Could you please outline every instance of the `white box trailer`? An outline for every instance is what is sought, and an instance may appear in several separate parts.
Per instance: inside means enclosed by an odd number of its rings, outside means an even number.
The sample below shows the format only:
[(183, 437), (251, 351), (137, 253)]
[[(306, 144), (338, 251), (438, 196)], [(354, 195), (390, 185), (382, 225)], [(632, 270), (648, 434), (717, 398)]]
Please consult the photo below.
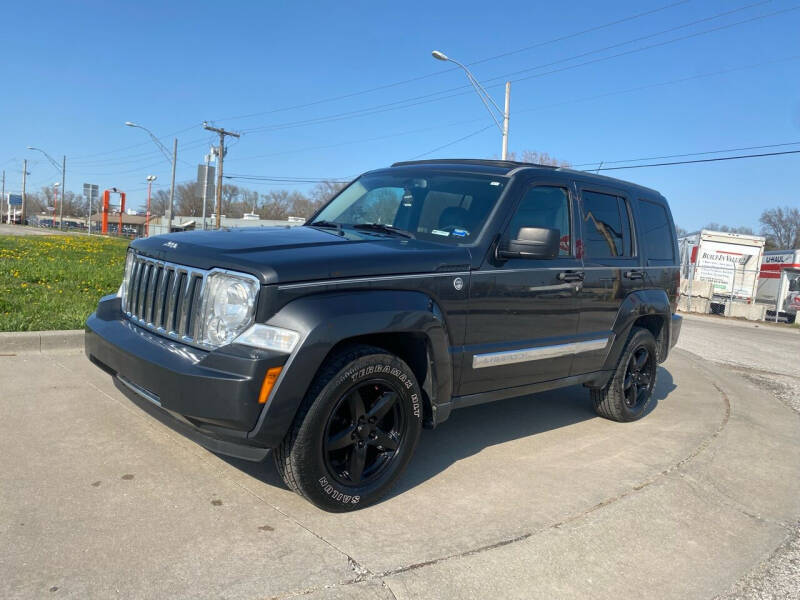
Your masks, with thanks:
[[(793, 322), (800, 307), (800, 249), (788, 249), (764, 252), (759, 275), (756, 298), (756, 302), (776, 306), (779, 316)], [(768, 311), (768, 316), (776, 316), (774, 311)]]
[(704, 230), (687, 235), (679, 239), (681, 266), (681, 274), (683, 278), (710, 283), (712, 299), (733, 299), (749, 302), (754, 302), (765, 241), (765, 237), (759, 236)]

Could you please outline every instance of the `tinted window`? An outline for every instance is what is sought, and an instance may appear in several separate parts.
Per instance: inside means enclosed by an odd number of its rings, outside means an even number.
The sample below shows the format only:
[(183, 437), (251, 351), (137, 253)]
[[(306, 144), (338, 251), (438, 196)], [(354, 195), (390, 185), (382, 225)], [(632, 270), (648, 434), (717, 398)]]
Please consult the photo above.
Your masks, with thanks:
[(670, 223), (665, 207), (662, 205), (640, 199), (639, 204), (640, 224), (639, 228), (641, 242), (647, 256), (648, 260), (674, 260), (674, 251)]
[(568, 192), (565, 188), (546, 186), (538, 186), (530, 189), (522, 200), (507, 230), (507, 236), (511, 239), (515, 239), (521, 227), (539, 227), (557, 229), (560, 233), (560, 255), (571, 255), (571, 247), (570, 216), (569, 207)]
[(624, 199), (608, 194), (584, 191), (583, 196), (584, 241), (585, 255), (591, 258), (606, 258), (632, 256), (631, 247), (631, 235), (630, 222), (627, 207)]

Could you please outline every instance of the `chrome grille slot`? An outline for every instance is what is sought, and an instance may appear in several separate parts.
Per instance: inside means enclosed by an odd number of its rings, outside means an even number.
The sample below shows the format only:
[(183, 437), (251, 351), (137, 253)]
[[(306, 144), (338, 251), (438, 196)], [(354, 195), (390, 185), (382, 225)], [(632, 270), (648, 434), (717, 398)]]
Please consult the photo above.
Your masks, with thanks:
[(200, 320), (202, 292), (208, 272), (147, 257), (135, 255), (126, 293), (126, 305), (124, 309), (127, 316), (138, 325), (173, 339), (188, 343), (195, 342)]

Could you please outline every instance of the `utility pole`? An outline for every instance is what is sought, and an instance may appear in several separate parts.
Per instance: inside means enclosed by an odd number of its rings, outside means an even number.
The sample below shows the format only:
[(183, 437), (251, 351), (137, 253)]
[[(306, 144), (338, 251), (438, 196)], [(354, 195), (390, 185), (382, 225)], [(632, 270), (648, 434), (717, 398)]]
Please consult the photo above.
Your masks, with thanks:
[[(2, 172), (2, 192), (0, 195), (0, 225), (3, 221), (3, 204), (5, 196), (5, 169)], [(10, 212), (10, 203), (9, 205), (9, 214)]]
[(504, 111), (502, 149), (502, 160), (506, 160), (508, 152), (508, 135), (509, 129), (510, 107), (510, 94), (511, 82), (507, 81), (505, 85), (505, 100)]
[(66, 194), (65, 181), (66, 157), (67, 156), (63, 155), (61, 172), (62, 176), (61, 185), (61, 202), (59, 216), (59, 229), (63, 231), (63, 210), (64, 202)]
[(172, 163), (171, 182), (169, 202), (167, 217), (168, 224), (167, 225), (167, 231), (172, 233), (172, 225), (174, 201), (176, 167), (178, 142), (177, 138), (174, 138), (173, 151)]
[(221, 203), (222, 189), (223, 163), (225, 152), (224, 141), (225, 135), (229, 136), (239, 138), (241, 134), (227, 131), (222, 128), (217, 128), (209, 126), (207, 122), (203, 122), (204, 129), (215, 132), (219, 134), (220, 142), (218, 148), (218, 157), (219, 159), (217, 177), (216, 196), (216, 229), (220, 229), (221, 225)]
[(23, 164), (22, 190), (22, 196), (21, 219), (20, 224), (24, 225), (26, 216), (26, 186), (27, 164), (27, 159), (23, 159)]

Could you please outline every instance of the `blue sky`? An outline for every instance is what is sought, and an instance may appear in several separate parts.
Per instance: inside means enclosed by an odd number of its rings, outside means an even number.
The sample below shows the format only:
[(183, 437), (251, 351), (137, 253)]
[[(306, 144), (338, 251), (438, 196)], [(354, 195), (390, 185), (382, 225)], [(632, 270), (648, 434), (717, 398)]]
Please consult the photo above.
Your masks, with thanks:
[[(143, 201), (146, 175), (157, 174), (159, 186), (168, 185), (169, 165), (143, 131), (122, 126), (127, 119), (146, 125), (170, 147), (173, 134), (179, 138), (178, 181), (191, 180), (214, 138), (200, 127), (203, 119), (246, 134), (232, 144), (225, 162), (225, 173), (305, 178), (344, 178), (411, 157), (498, 157), (500, 133), (492, 128), (470, 135), (493, 123), (461, 72), (429, 56), (435, 48), (469, 65), (501, 105), (503, 81), (512, 80), (510, 150), (538, 150), (575, 164), (800, 142), (800, 9), (799, 0), (670, 0), (542, 2), (434, 2), (78, 2), (17, 2), (4, 5), (4, 58), (0, 64), (0, 168), (6, 170), (7, 192), (20, 189), (22, 158), (29, 158), (30, 184), (35, 190), (60, 178), (43, 156), (26, 150), (27, 145), (40, 146), (56, 158), (67, 155), (67, 188), (79, 192), (84, 181), (124, 189), (133, 205)], [(607, 173), (659, 189), (670, 200), (677, 223), (692, 230), (710, 221), (756, 227), (763, 208), (799, 204), (800, 154), (740, 161), (615, 171)], [(309, 185), (238, 182), (258, 190)], [(761, 151), (800, 150), (799, 144)]]

